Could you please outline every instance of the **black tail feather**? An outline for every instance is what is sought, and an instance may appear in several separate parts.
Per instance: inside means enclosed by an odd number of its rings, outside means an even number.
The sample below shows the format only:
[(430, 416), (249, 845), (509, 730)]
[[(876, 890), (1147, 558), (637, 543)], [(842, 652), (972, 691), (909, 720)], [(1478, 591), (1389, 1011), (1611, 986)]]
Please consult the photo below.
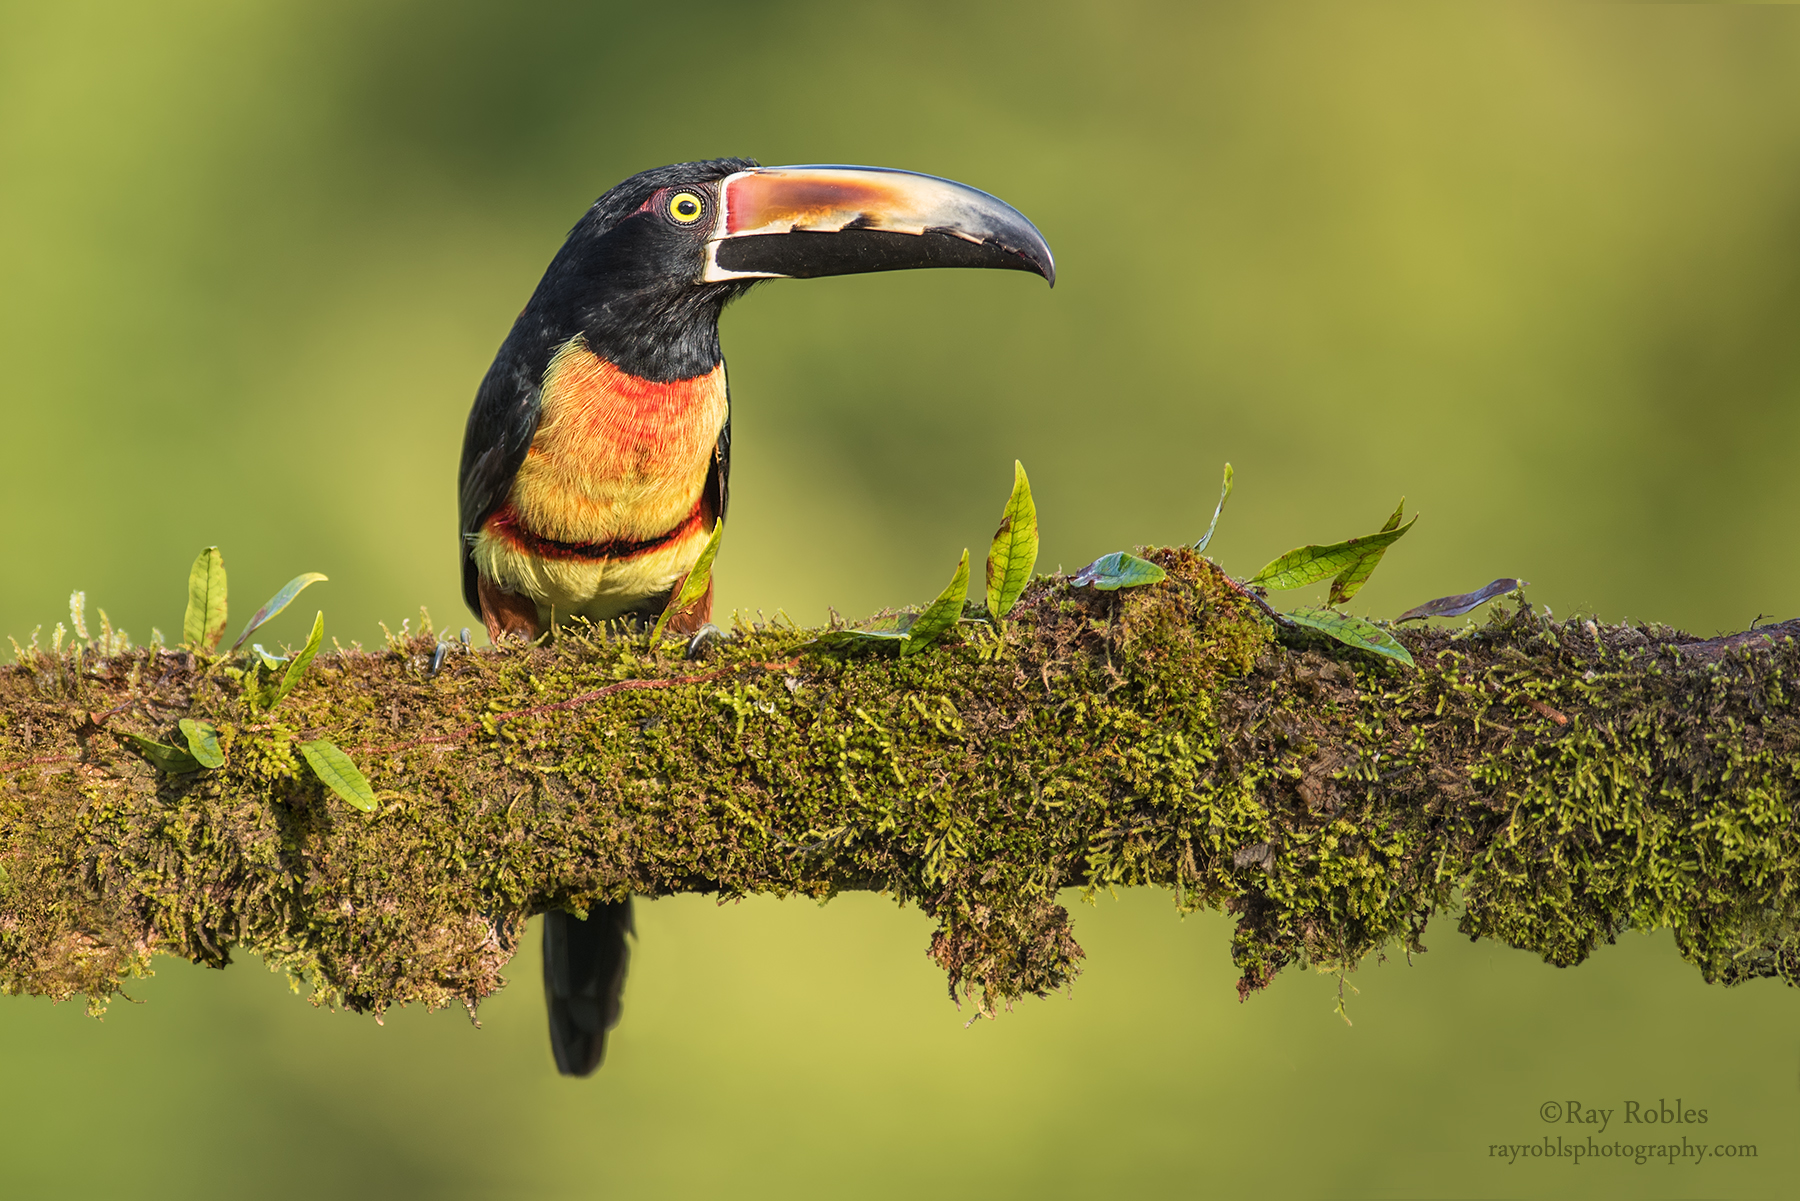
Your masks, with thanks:
[(564, 1075), (587, 1076), (604, 1060), (606, 1033), (618, 1023), (629, 954), (626, 935), (634, 933), (630, 899), (592, 906), (585, 922), (557, 908), (545, 913), (543, 950), (545, 990), (552, 1047), (558, 1069)]

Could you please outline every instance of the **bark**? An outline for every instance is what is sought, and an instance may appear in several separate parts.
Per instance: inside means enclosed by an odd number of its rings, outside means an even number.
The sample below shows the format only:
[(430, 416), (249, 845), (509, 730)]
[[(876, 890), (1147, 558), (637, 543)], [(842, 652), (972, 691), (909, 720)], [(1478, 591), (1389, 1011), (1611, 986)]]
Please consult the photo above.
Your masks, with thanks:
[[(160, 650), (29, 652), (0, 672), (0, 988), (101, 1004), (161, 952), (223, 967), (240, 950), (285, 967), (321, 1001), (378, 1014), (395, 1003), (475, 1004), (495, 990), (531, 914), (635, 894), (808, 895), (867, 888), (919, 906), (939, 923), (929, 952), (983, 1013), (1068, 983), (1082, 959), (1058, 890), (1158, 885), (1185, 911), (1217, 907), (1237, 916), (1232, 950), (1246, 995), (1292, 962), (1346, 970), (1387, 945), (1415, 952), (1432, 913), (1459, 904), (1461, 928), (1572, 965), (1625, 929), (1674, 928), (1678, 950), (1711, 981), (1800, 977), (1800, 834), (1794, 811), (1800, 732), (1793, 692), (1799, 622), (1703, 642), (1663, 627), (1554, 621), (1516, 601), (1463, 628), (1400, 631), (1416, 670), (1271, 623), (1255, 599), (1190, 551), (1160, 550), (1166, 582), (1110, 594), (1037, 581), (998, 637), (971, 622), (950, 643), (910, 657), (837, 658), (805, 649), (815, 630), (746, 626), (702, 663), (588, 630), (543, 647), (451, 651), (434, 672), (431, 633), (320, 656), (294, 692), (272, 708), (244, 660)], [(374, 813), (352, 809), (319, 782), (296, 748), (323, 737), (347, 751), (378, 791)], [(224, 766), (170, 775), (146, 760), (129, 733), (180, 746), (182, 717), (214, 724)]]

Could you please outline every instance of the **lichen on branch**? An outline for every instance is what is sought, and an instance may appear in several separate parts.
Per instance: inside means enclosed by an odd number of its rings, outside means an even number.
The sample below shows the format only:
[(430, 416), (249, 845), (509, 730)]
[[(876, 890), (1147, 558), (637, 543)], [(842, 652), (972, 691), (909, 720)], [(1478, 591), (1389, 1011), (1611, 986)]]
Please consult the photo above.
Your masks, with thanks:
[[(493, 992), (531, 914), (635, 894), (810, 895), (866, 888), (918, 906), (938, 923), (929, 952), (982, 1014), (1067, 984), (1082, 958), (1059, 892), (1149, 885), (1171, 889), (1178, 909), (1219, 908), (1237, 916), (1232, 952), (1245, 995), (1294, 962), (1343, 971), (1390, 944), (1418, 952), (1428, 918), (1460, 897), (1462, 928), (1572, 965), (1626, 928), (1673, 927), (1680, 952), (1712, 980), (1800, 976), (1795, 799), (1800, 733), (1791, 687), (1800, 658), (1794, 623), (1704, 643), (1665, 628), (1554, 621), (1519, 603), (1465, 629), (1396, 631), (1416, 670), (1300, 630), (1278, 631), (1242, 587), (1190, 551), (1145, 552), (1168, 576), (1146, 587), (1104, 593), (1054, 578), (1031, 584), (998, 635), (974, 622), (924, 654), (843, 658), (806, 650), (816, 631), (744, 624), (703, 662), (585, 630), (545, 646), (438, 653), (428, 630), (373, 651), (324, 652), (278, 709), (265, 708), (235, 659), (164, 650), (31, 652), (0, 672), (0, 989), (103, 1002), (161, 952), (222, 966), (239, 950), (285, 968), (321, 1001), (377, 1014), (398, 1003), (474, 1005)], [(176, 743), (180, 719), (211, 726), (224, 764), (171, 775), (148, 763), (128, 735)], [(320, 784), (297, 748), (323, 738), (346, 751), (376, 791), (374, 812), (356, 811)]]

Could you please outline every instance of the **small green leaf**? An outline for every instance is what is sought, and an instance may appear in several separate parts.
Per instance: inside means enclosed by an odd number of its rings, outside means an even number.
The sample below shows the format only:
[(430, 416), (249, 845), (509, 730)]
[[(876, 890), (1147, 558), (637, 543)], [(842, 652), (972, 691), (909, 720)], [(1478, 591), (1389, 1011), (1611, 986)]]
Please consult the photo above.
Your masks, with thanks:
[(327, 581), (328, 577), (318, 572), (308, 572), (292, 579), (254, 614), (231, 648), (235, 652), (255, 630), (280, 613), (307, 587), (313, 583)]
[(989, 551), (986, 568), (986, 601), (988, 613), (995, 619), (1003, 618), (1015, 604), (1030, 579), (1039, 552), (1039, 534), (1035, 509), (1027, 476), (1022, 464), (1016, 460), (1014, 485)]
[(330, 740), (319, 739), (298, 744), (299, 749), (319, 779), (343, 800), (359, 810), (370, 812), (376, 808), (376, 798), (366, 778), (347, 755)]
[(1069, 582), (1072, 587), (1091, 586), (1104, 592), (1153, 584), (1166, 579), (1166, 573), (1159, 565), (1125, 552), (1113, 552), (1098, 559), (1073, 575)]
[(902, 656), (909, 656), (923, 651), (954, 627), (961, 618), (969, 584), (969, 552), (965, 549), (952, 581), (940, 594), (912, 623), (907, 631), (907, 639), (902, 648)]
[(811, 651), (857, 654), (902, 650), (909, 642), (909, 634), (898, 630), (874, 630), (850, 628), (827, 631), (804, 645), (804, 649)]
[(216, 649), (223, 635), (227, 619), (227, 578), (218, 547), (209, 547), (199, 553), (190, 570), (187, 607), (184, 619), (184, 642), (193, 650), (211, 652)]
[(1492, 600), (1528, 586), (1527, 582), (1516, 578), (1500, 578), (1474, 592), (1438, 598), (1410, 609), (1395, 619), (1396, 623), (1433, 617), (1450, 617), (1461, 616)]
[(214, 727), (209, 723), (183, 718), (177, 725), (186, 740), (189, 752), (194, 760), (203, 767), (214, 769), (224, 766), (224, 758), (218, 743)]
[(1383, 550), (1408, 532), (1417, 519), (1416, 515), (1414, 520), (1396, 528), (1334, 544), (1304, 546), (1290, 551), (1267, 565), (1247, 582), (1273, 591), (1298, 588), (1332, 577), (1352, 566), (1373, 550)]
[(277, 670), (282, 664), (288, 661), (287, 656), (278, 656), (270, 654), (261, 644), (252, 644), (252, 649), (261, 661), (262, 665), (271, 671)]
[(713, 528), (695, 563), (690, 569), (679, 594), (666, 604), (651, 633), (650, 645), (655, 647), (659, 642), (664, 628), (671, 617), (702, 596), (710, 584), (710, 571), (721, 541), (723, 524), (722, 520), (715, 520)]
[(152, 765), (169, 774), (180, 774), (199, 770), (201, 765), (195, 758), (186, 751), (135, 734), (127, 733), (124, 735)]
[(1214, 534), (1224, 507), (1233, 489), (1233, 469), (1231, 463), (1225, 463), (1223, 471), (1223, 477), (1219, 499), (1207, 531), (1194, 546), (1196, 553), (1204, 552)]
[(1415, 666), (1410, 652), (1387, 632), (1367, 621), (1329, 609), (1307, 608), (1290, 612), (1285, 615), (1299, 624), (1318, 630), (1345, 644), (1391, 658), (1410, 666)]
[[(1346, 567), (1334, 578), (1328, 596), (1328, 604), (1337, 605), (1347, 602), (1365, 584), (1385, 553), (1386, 545), (1369, 551)], [(1403, 512), (1405, 497), (1400, 502), (1380, 532), (1384, 534), (1393, 532), (1398, 528)]]
[(285, 698), (299, 682), (321, 646), (324, 632), (322, 611), (318, 611), (308, 640), (304, 647), (294, 655), (273, 698), (268, 702), (271, 708)]
[(918, 610), (902, 610), (882, 614), (865, 620), (854, 627), (828, 630), (804, 645), (803, 649), (810, 651), (840, 653), (851, 655), (892, 651), (898, 653), (908, 642), (908, 632), (920, 615)]

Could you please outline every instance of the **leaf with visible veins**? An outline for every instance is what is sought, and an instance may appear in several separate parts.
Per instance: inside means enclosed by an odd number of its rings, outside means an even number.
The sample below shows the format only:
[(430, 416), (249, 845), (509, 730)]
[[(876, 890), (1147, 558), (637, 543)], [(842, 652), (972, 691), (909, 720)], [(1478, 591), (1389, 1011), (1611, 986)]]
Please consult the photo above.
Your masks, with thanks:
[(906, 634), (906, 640), (902, 647), (902, 656), (909, 656), (923, 651), (955, 626), (961, 618), (969, 584), (969, 554), (966, 548), (951, 582), (935, 600), (913, 621)]
[[(1331, 605), (1343, 604), (1353, 597), (1367, 581), (1380, 561), (1387, 548), (1385, 544), (1366, 553), (1348, 566), (1333, 579), (1327, 603)], [(1403, 511), (1405, 497), (1400, 502), (1380, 532), (1384, 534), (1394, 532), (1399, 526)]]
[(1029, 581), (1038, 555), (1039, 535), (1035, 507), (1023, 464), (1015, 460), (1015, 483), (989, 551), (986, 568), (986, 601), (988, 613), (995, 619), (1003, 618), (1014, 605)]
[(1395, 528), (1333, 544), (1310, 545), (1294, 549), (1268, 564), (1246, 583), (1272, 590), (1296, 589), (1335, 576), (1354, 566), (1373, 550), (1383, 550), (1408, 532), (1417, 521), (1416, 515), (1413, 520)]
[(1399, 661), (1409, 666), (1415, 666), (1409, 651), (1389, 634), (1366, 620), (1325, 608), (1309, 608), (1288, 612), (1286, 616), (1301, 625), (1317, 630), (1342, 643)]
[(216, 649), (223, 635), (227, 620), (227, 578), (218, 547), (208, 547), (198, 555), (190, 570), (188, 602), (184, 618), (184, 641), (192, 649), (209, 653)]

